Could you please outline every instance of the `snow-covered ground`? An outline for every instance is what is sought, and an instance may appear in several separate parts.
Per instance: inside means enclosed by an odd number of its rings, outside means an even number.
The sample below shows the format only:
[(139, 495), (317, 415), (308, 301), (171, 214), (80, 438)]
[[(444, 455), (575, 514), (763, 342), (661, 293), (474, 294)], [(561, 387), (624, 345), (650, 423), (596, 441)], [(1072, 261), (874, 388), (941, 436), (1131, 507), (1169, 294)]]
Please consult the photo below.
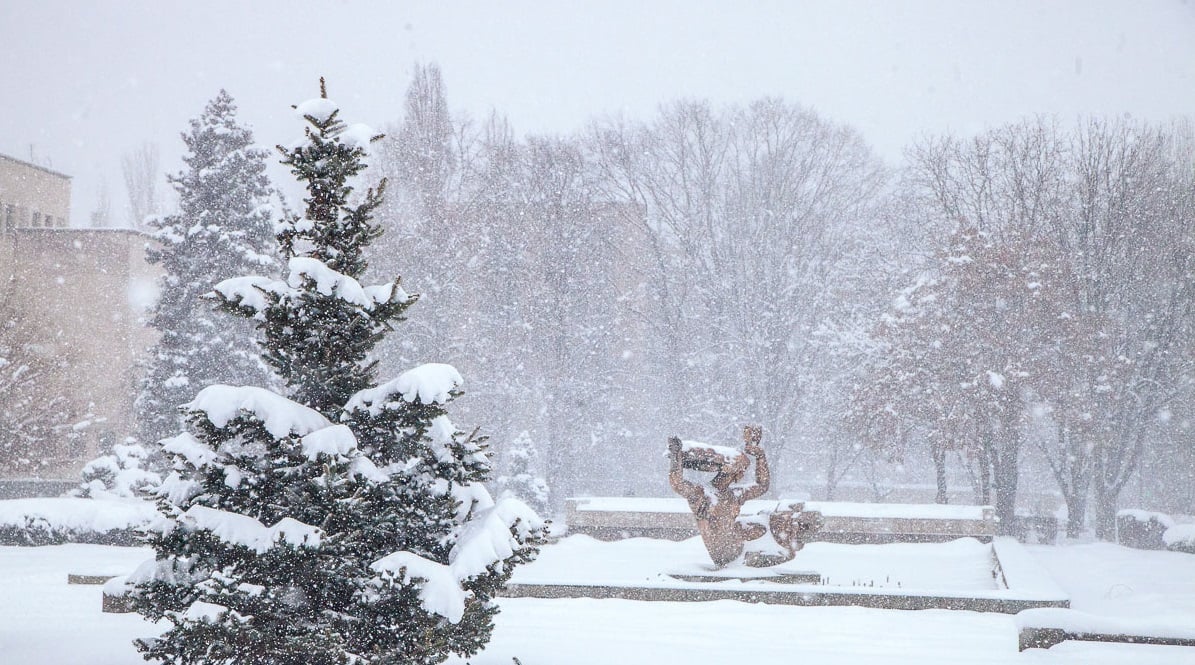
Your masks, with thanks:
[[(577, 599), (566, 600), (504, 599), (491, 645), (481, 656), (449, 662), (479, 665), (510, 665), (515, 656), (525, 665), (566, 665), (651, 664), (722, 665), (729, 663), (892, 663), (947, 664), (1056, 663), (1158, 665), (1195, 664), (1195, 648), (1068, 642), (1048, 650), (1018, 651), (1013, 616), (941, 610), (908, 611), (859, 608), (770, 606), (727, 601), (686, 603)], [(18, 665), (131, 665), (143, 662), (129, 643), (136, 636), (153, 634), (155, 629), (135, 615), (101, 614), (100, 586), (67, 586), (67, 573), (118, 573), (127, 571), (149, 555), (149, 550), (86, 545), (66, 545), (35, 548), (0, 547), (0, 663)], [(1075, 609), (1107, 616), (1195, 620), (1195, 556), (1169, 552), (1145, 552), (1104, 544), (1033, 548), (1029, 550), (1071, 596)], [(581, 541), (568, 540), (545, 551), (540, 571), (528, 566), (521, 575), (552, 577), (568, 573), (569, 559), (578, 578), (618, 567), (617, 561), (586, 560)], [(629, 553), (624, 559), (629, 566), (636, 558)], [(641, 552), (651, 543), (638, 543)]]
[[(960, 539), (949, 543), (931, 544), (845, 545), (819, 542), (809, 544), (791, 561), (771, 569), (781, 574), (811, 571), (819, 574), (827, 585), (848, 587), (859, 586), (912, 590), (971, 591), (996, 589), (992, 574), (991, 546), (972, 539)], [(542, 551), (537, 561), (516, 571), (512, 582), (531, 584), (580, 584), (658, 587), (686, 585), (669, 574), (708, 575), (715, 571), (700, 539), (693, 538), (680, 542), (640, 538), (605, 543), (583, 535), (568, 537)], [(741, 566), (718, 570), (722, 576), (760, 577), (761, 569)]]

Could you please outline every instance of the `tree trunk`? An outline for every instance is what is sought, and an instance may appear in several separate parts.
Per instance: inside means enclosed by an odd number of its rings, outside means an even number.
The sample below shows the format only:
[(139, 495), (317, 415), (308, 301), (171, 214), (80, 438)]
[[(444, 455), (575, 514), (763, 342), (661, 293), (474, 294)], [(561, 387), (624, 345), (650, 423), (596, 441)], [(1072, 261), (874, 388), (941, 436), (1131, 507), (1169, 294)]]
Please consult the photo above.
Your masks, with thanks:
[(978, 503), (982, 505), (992, 505), (992, 487), (991, 476), (994, 463), (992, 434), (990, 430), (985, 429), (981, 434), (978, 468), (978, 482), (979, 490)]
[(945, 504), (949, 503), (946, 473), (946, 451), (944, 446), (935, 444), (931, 446), (931, 455), (934, 463), (936, 484), (936, 491), (935, 502), (938, 504)]
[(1068, 515), (1066, 529), (1066, 536), (1069, 538), (1076, 538), (1082, 535), (1086, 519), (1087, 496), (1085, 491), (1081, 493), (1073, 491), (1065, 493), (1065, 499)]
[[(1011, 535), (1015, 533), (1014, 525), (1016, 517), (1015, 511), (1016, 495), (1015, 478), (1009, 479), (1009, 470), (1002, 465), (995, 470), (996, 479), (995, 506), (996, 515), (998, 519), (998, 530), (1001, 535)], [(1015, 468), (1012, 473), (1015, 477)]]
[(1072, 467), (1070, 471), (1070, 483), (1060, 483), (1067, 508), (1067, 519), (1066, 534), (1068, 538), (1076, 538), (1082, 535), (1086, 525), (1086, 516), (1091, 480), (1089, 469)]
[(999, 433), (1000, 440), (993, 452), (993, 478), (996, 501), (995, 507), (1001, 534), (1006, 535), (1013, 535), (1016, 516), (1016, 496), (1018, 487), (1019, 435), (1015, 425), (1006, 422)]
[(1092, 479), (1092, 465), (1086, 441), (1090, 433), (1085, 427), (1073, 427), (1060, 421), (1057, 426), (1057, 438), (1061, 445), (1057, 461), (1051, 461), (1050, 464), (1067, 507), (1067, 517), (1066, 534), (1067, 538), (1076, 538), (1082, 535), (1086, 525), (1086, 515)]
[(991, 462), (986, 451), (982, 455), (978, 467), (979, 493), (976, 502), (982, 505), (989, 505), (993, 504), (992, 497), (991, 470)]
[(1099, 539), (1107, 541), (1116, 541), (1116, 517), (1118, 497), (1118, 492), (1097, 482), (1095, 493), (1095, 503), (1096, 513), (1095, 520), (1096, 534)]

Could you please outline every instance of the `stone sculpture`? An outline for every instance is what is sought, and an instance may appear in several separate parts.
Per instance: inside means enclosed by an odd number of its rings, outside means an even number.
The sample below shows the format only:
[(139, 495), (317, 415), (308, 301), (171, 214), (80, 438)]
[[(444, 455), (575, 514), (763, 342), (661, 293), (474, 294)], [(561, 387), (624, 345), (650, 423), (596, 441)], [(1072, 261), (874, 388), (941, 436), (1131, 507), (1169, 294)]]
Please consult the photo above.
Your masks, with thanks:
[[(749, 425), (743, 431), (744, 447), (742, 451), (733, 448), (682, 441), (675, 437), (669, 438), (670, 480), (671, 487), (686, 500), (696, 519), (699, 533), (714, 564), (720, 568), (742, 558), (747, 565), (759, 567), (770, 566), (790, 560), (802, 546), (809, 533), (822, 527), (820, 513), (804, 511), (801, 503), (787, 504), (781, 509), (770, 511), (757, 517), (766, 519), (767, 527), (760, 520), (740, 515), (744, 502), (764, 496), (770, 485), (770, 470), (761, 444), (762, 427)], [(764, 537), (769, 531), (779, 547), (769, 552), (749, 551), (744, 554), (747, 543)], [(685, 479), (685, 469), (715, 473), (707, 486)], [(754, 483), (744, 485), (742, 481), (753, 457), (755, 464)]]

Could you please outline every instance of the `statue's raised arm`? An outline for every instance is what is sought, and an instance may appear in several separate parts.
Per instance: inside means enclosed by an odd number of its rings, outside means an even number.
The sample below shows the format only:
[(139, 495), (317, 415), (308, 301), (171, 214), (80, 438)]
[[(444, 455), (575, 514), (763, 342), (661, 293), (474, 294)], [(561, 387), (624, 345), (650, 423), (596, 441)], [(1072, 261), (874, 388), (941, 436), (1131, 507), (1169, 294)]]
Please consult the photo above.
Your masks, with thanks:
[(762, 427), (755, 425), (744, 426), (743, 436), (744, 440), (744, 452), (755, 459), (755, 484), (743, 490), (742, 495), (742, 501), (752, 500), (761, 497), (770, 489), (770, 470), (761, 444), (762, 436)]
[(669, 481), (673, 490), (688, 501), (692, 501), (704, 497), (705, 492), (701, 486), (684, 478), (682, 455), (682, 443), (678, 437), (671, 437), (668, 442), (669, 464)]

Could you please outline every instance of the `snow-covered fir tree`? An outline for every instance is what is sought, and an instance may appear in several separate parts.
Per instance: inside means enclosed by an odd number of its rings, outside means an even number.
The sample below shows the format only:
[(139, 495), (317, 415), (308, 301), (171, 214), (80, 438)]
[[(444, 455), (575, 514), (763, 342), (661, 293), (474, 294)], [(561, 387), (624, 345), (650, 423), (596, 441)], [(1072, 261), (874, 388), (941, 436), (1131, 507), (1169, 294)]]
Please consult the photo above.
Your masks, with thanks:
[(183, 422), (177, 406), (192, 399), (201, 387), (215, 383), (257, 385), (268, 381), (269, 371), (261, 362), (250, 323), (215, 312), (211, 304), (199, 298), (221, 280), (250, 273), (269, 274), (276, 272), (270, 186), (265, 172), (269, 151), (256, 145), (251, 131), (238, 123), (236, 106), (230, 95), (222, 89), (181, 136), (188, 152), (183, 159), (186, 169), (168, 178), (179, 196), (178, 213), (151, 219), (149, 226), (156, 244), (147, 253), (148, 262), (160, 265), (165, 273), (159, 282), (161, 296), (151, 312), (150, 325), (162, 335), (152, 352), (137, 403), (138, 434), (141, 441), (151, 443), (178, 432)]
[(253, 319), (264, 334), (265, 358), (286, 385), (287, 397), (259, 387), (212, 385), (183, 407), (190, 430), (162, 443), (175, 468), (158, 490), (166, 525), (149, 539), (157, 555), (129, 577), (133, 606), (146, 617), (171, 624), (161, 637), (137, 642), (145, 657), (171, 663), (254, 663), (319, 665), (349, 663), (439, 663), (452, 654), (470, 656), (487, 644), (497, 608), (492, 600), (518, 564), (530, 560), (542, 533), (542, 520), (518, 500), (492, 501), (483, 486), (489, 467), (479, 437), (459, 431), (447, 417), (446, 406), (459, 393), (460, 375), (450, 365), (424, 364), (376, 386), (370, 349), (415, 300), (397, 282), (362, 287), (365, 248), (378, 233), (371, 216), (382, 200), (384, 182), (363, 192), (359, 189), (373, 132), (362, 125), (346, 126), (321, 86), (321, 97), (295, 107), (308, 124), (303, 141), (282, 150), (284, 161), (307, 190), (305, 214), (284, 220), (275, 228), (289, 272), (283, 281), (253, 275), (220, 282), (213, 295), (225, 308)]
[(529, 432), (523, 431), (513, 439), (503, 454), (506, 461), (506, 473), (498, 477), (496, 483), (500, 496), (512, 495), (521, 499), (540, 514), (546, 514), (550, 508), (549, 499), (549, 487), (542, 475), (542, 466), (538, 451)]
[(130, 440), (125, 443), (112, 446), (112, 451), (87, 463), (82, 470), (82, 485), (72, 493), (76, 496), (94, 498), (112, 496), (129, 498), (142, 496), (161, 482), (161, 475), (151, 467), (155, 466), (150, 459), (150, 452), (143, 446)]

